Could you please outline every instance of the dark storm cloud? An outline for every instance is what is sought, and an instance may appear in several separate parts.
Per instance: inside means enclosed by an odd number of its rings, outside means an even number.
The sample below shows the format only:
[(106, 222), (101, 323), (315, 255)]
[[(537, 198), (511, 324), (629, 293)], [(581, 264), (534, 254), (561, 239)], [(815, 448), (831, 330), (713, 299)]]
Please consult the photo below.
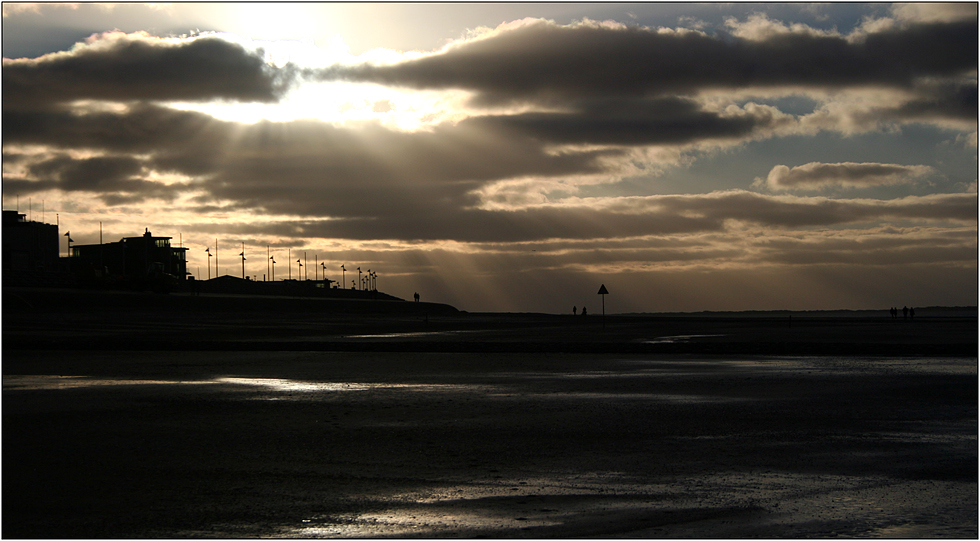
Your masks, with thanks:
[(341, 236), (349, 238), (378, 238), (382, 235), (405, 240), (452, 240), (462, 242), (500, 242), (533, 241), (558, 238), (567, 239), (586, 239), (640, 236), (654, 234), (673, 234), (720, 230), (724, 224), (713, 217), (691, 217), (665, 213), (632, 214), (614, 213), (587, 207), (572, 207), (550, 208), (546, 207), (514, 211), (462, 210), (437, 216), (405, 214), (379, 217), (369, 220), (344, 220), (324, 224), (324, 236)]
[[(5, 114), (3, 127), (4, 143), (99, 151), (114, 155), (129, 153), (145, 155), (144, 168), (202, 178), (193, 187), (208, 190), (200, 199), (204, 205), (221, 198), (234, 208), (295, 215), (364, 217), (394, 213), (437, 211), (478, 204), (471, 191), (496, 180), (530, 175), (548, 177), (604, 172), (603, 159), (622, 155), (618, 150), (603, 150), (555, 153), (547, 152), (544, 143), (519, 134), (504, 134), (476, 125), (441, 126), (430, 132), (403, 133), (370, 124), (346, 129), (315, 121), (267, 122), (245, 125), (220, 121), (201, 113), (185, 112), (140, 103), (123, 112), (94, 112), (82, 114), (71, 111), (16, 112)], [(68, 158), (59, 158), (57, 163), (66, 168)], [(34, 177), (46, 173), (35, 167)]]
[(222, 130), (211, 138), (225, 139), (230, 135), (231, 123), (223, 122), (201, 113), (179, 111), (168, 108), (138, 103), (123, 112), (95, 111), (81, 111), (67, 108), (54, 110), (30, 111), (4, 111), (2, 128), (5, 143), (43, 145), (64, 148), (97, 149), (117, 151), (145, 152), (183, 147), (203, 131), (210, 131), (214, 126)]
[(739, 190), (702, 195), (680, 195), (641, 199), (638, 209), (652, 204), (682, 215), (702, 215), (723, 219), (737, 220), (762, 225), (789, 228), (815, 226), (828, 226), (869, 221), (918, 219), (933, 220), (949, 220), (971, 222), (976, 220), (977, 194), (938, 194), (926, 196), (914, 196), (893, 200), (859, 199), (835, 199), (819, 197), (802, 197), (772, 196)]
[(56, 53), (33, 59), (3, 60), (2, 76), (5, 110), (16, 108), (39, 108), (54, 104), (86, 99), (112, 101), (158, 100), (163, 101), (196, 101), (222, 99), (242, 101), (276, 102), (288, 78), (282, 70), (275, 70), (265, 63), (261, 55), (248, 51), (240, 45), (215, 37), (209, 37), (171, 43), (145, 37), (128, 35), (97, 40), (92, 44), (78, 47), (70, 52)]
[(59, 188), (58, 182), (50, 179), (46, 180), (35, 180), (27, 178), (10, 175), (3, 178), (3, 191), (5, 196), (26, 196), (36, 193)]
[(912, 243), (893, 249), (876, 249), (865, 246), (852, 249), (833, 249), (822, 245), (818, 246), (802, 243), (794, 249), (788, 249), (770, 252), (763, 260), (776, 263), (798, 265), (829, 264), (870, 265), (900, 265), (913, 261), (920, 264), (965, 263), (976, 262), (977, 246), (975, 242), (971, 245), (966, 243), (950, 246), (923, 246)]
[(798, 265), (839, 263), (870, 265), (896, 265), (911, 261), (927, 264), (948, 263), (967, 263), (976, 261), (977, 239), (976, 230), (964, 228), (960, 230), (949, 228), (938, 230), (911, 228), (907, 230), (883, 231), (867, 231), (860, 235), (851, 237), (836, 236), (795, 238), (767, 238), (763, 243), (752, 243), (751, 249), (760, 249), (760, 259), (770, 262)]
[(659, 145), (677, 145), (708, 139), (734, 139), (749, 136), (755, 129), (773, 126), (772, 116), (751, 116), (725, 117), (715, 112), (704, 111), (692, 100), (676, 97), (649, 100), (628, 99), (589, 100), (574, 112), (534, 112), (510, 115), (472, 117), (464, 122), (493, 129), (519, 133), (556, 144)]
[(660, 32), (634, 27), (613, 27), (590, 24), (560, 26), (544, 21), (530, 21), (497, 31), (494, 35), (458, 44), (440, 53), (392, 65), (365, 65), (332, 68), (319, 73), (323, 79), (348, 79), (419, 88), (461, 88), (477, 92), (477, 101), (488, 104), (530, 100), (548, 103), (591, 96), (654, 96), (669, 93), (688, 93), (702, 89), (792, 85), (821, 87), (881, 85), (908, 87), (921, 77), (954, 75), (977, 68), (977, 25), (974, 21), (922, 24), (878, 32), (850, 41), (843, 37), (784, 32), (760, 41), (687, 32)]
[(653, 214), (643, 215), (614, 214), (586, 207), (576, 208), (550, 208), (503, 212), (476, 209), (466, 210), (444, 210), (439, 215), (424, 211), (416, 213), (406, 212), (369, 218), (294, 221), (241, 224), (242, 232), (255, 235), (292, 236), (370, 240), (382, 239), (410, 241), (451, 240), (461, 242), (524, 242), (558, 238), (563, 239), (585, 239), (639, 236), (657, 233), (672, 234), (719, 230), (723, 224), (715, 219)]
[(94, 189), (71, 187), (57, 180), (52, 179), (36, 180), (20, 177), (4, 177), (3, 188), (5, 195), (12, 196), (26, 196), (51, 190), (61, 190), (66, 193), (79, 192), (85, 192), (93, 194), (109, 206), (144, 202), (150, 199), (156, 199), (168, 202), (176, 200), (181, 194), (191, 188), (186, 184), (179, 183), (168, 184), (140, 179), (119, 180), (109, 183), (102, 183)]
[(128, 152), (151, 155), (156, 168), (193, 174), (201, 174), (213, 171), (230, 144), (231, 137), (240, 127), (235, 123), (220, 121), (201, 113), (181, 111), (147, 104), (135, 104), (123, 112), (88, 112), (65, 109), (34, 111), (4, 111), (2, 129), (4, 144), (40, 145), (62, 149), (80, 149), (119, 153)]
[[(508, 211), (480, 210), (477, 190), (499, 180), (529, 176), (559, 178), (605, 171), (604, 159), (621, 157), (618, 151), (584, 151), (548, 152), (546, 143), (514, 127), (503, 129), (493, 122), (468, 121), (415, 133), (391, 131), (376, 124), (342, 128), (315, 121), (267, 122), (245, 125), (219, 121), (198, 113), (181, 112), (150, 105), (138, 105), (122, 113), (77, 114), (68, 112), (18, 113), (3, 126), (5, 141), (101, 151), (107, 155), (79, 160), (60, 154), (27, 162), (24, 156), (16, 158), (31, 178), (5, 187), (21, 193), (53, 188), (95, 192), (109, 205), (151, 198), (171, 199), (181, 192), (199, 191), (200, 212), (242, 210), (258, 213), (330, 218), (323, 221), (276, 223), (258, 226), (273, 235), (351, 239), (450, 240), (465, 242), (525, 242), (552, 239), (594, 239), (723, 231), (729, 219), (773, 227), (831, 226), (862, 221), (895, 219), (976, 220), (976, 195), (955, 194), (893, 201), (779, 197), (744, 191), (615, 199), (582, 199), (573, 204)], [(148, 171), (181, 173), (196, 179), (190, 183), (163, 184), (145, 180)], [(690, 107), (679, 116), (701, 114)], [(688, 101), (675, 101), (682, 110)]]
[(143, 171), (144, 167), (140, 160), (131, 157), (109, 156), (81, 159), (62, 155), (30, 165), (28, 169), (33, 176), (41, 180), (53, 179), (57, 181), (60, 187), (67, 191), (82, 190), (86, 191), (115, 190), (120, 184), (133, 179)]
[(388, 130), (376, 125), (366, 125), (359, 128), (340, 128), (311, 120), (286, 123), (260, 122), (237, 133), (235, 149), (222, 157), (221, 167), (202, 183), (212, 196), (233, 201), (243, 206), (278, 213), (317, 216), (369, 217), (411, 213), (442, 212), (479, 203), (470, 192), (489, 182), (528, 175), (544, 177), (595, 173), (603, 171), (601, 158), (620, 155), (615, 151), (589, 151), (554, 154), (546, 152), (542, 143), (523, 137), (509, 137), (473, 126), (442, 126), (430, 132), (405, 133)]
[[(272, 236), (374, 240), (428, 241), (449, 240), (472, 243), (517, 243), (571, 241), (608, 241), (611, 247), (621, 246), (623, 238), (724, 232), (730, 220), (789, 230), (802, 227), (830, 227), (874, 221), (911, 220), (974, 222), (976, 218), (977, 194), (947, 194), (891, 200), (858, 199), (844, 200), (810, 197), (773, 196), (738, 190), (704, 194), (626, 198), (599, 206), (585, 200), (579, 205), (544, 206), (512, 211), (494, 211), (445, 207), (436, 212), (426, 209), (415, 211), (409, 207), (372, 217), (338, 218), (320, 220), (274, 221), (236, 226), (247, 234)], [(576, 249), (563, 243), (563, 249)]]
[(893, 110), (878, 111), (878, 116), (890, 116), (897, 119), (904, 120), (931, 119), (930, 118), (963, 120), (976, 123), (978, 115), (978, 88), (975, 83), (960, 85), (950, 84), (938, 85), (928, 93), (924, 92), (922, 96), (912, 100)]
[(103, 156), (80, 159), (64, 155), (55, 156), (25, 165), (30, 178), (4, 178), (4, 191), (13, 195), (27, 195), (53, 189), (61, 190), (67, 193), (76, 192), (86, 192), (95, 194), (109, 205), (138, 202), (153, 198), (171, 201), (190, 187), (185, 183), (166, 184), (142, 178), (146, 171), (145, 164), (142, 160), (126, 156)]

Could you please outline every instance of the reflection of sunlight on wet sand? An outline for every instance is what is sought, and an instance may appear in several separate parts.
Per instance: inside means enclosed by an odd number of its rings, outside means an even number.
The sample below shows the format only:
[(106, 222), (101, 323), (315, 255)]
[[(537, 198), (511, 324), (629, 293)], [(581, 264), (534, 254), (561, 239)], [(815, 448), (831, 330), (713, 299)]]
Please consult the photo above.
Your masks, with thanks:
[(367, 384), (349, 383), (316, 382), (289, 380), (291, 379), (262, 378), (224, 377), (213, 380), (214, 383), (233, 384), (266, 388), (270, 390), (288, 392), (313, 392), (324, 391), (328, 392), (345, 391), (358, 391), (370, 388)]
[(325, 382), (296, 380), (277, 378), (223, 377), (204, 380), (154, 380), (111, 378), (96, 378), (84, 376), (38, 375), (12, 375), (3, 377), (3, 388), (7, 390), (50, 390), (105, 386), (172, 385), (230, 385), (259, 388), (265, 390), (288, 393), (349, 392), (382, 389), (395, 389), (409, 391), (449, 391), (484, 390), (485, 386), (441, 384), (401, 384), (379, 383)]
[[(622, 537), (710, 538), (715, 537), (798, 537), (805, 532), (820, 531), (819, 537), (960, 537), (975, 530), (975, 526), (946, 526), (930, 507), (923, 516), (911, 517), (919, 499), (950, 493), (962, 495), (965, 510), (976, 503), (976, 485), (928, 480), (899, 483), (888, 477), (802, 474), (788, 472), (750, 471), (702, 475), (697, 478), (650, 484), (623, 472), (596, 472), (538, 478), (506, 478), (450, 486), (434, 492), (393, 494), (384, 498), (389, 505), (360, 513), (345, 513), (311, 516), (283, 526), (273, 537), (285, 538), (468, 537)], [(857, 523), (873, 526), (856, 528)]]
[(717, 337), (726, 336), (722, 334), (693, 334), (690, 335), (662, 336), (655, 339), (641, 340), (639, 341), (642, 343), (654, 344), (667, 343), (689, 342), (692, 338)]
[(99, 386), (161, 385), (184, 384), (199, 384), (212, 383), (209, 381), (184, 381), (162, 380), (115, 379), (95, 378), (84, 376), (36, 375), (16, 375), (8, 376), (4, 375), (2, 387), (7, 390), (39, 390), (68, 389)]
[(494, 516), (490, 512), (478, 510), (447, 510), (443, 506), (430, 509), (414, 506), (408, 509), (389, 509), (379, 512), (350, 515), (342, 515), (302, 520), (303, 525), (281, 532), (280, 537), (290, 538), (294, 537), (313, 538), (334, 537), (373, 538), (380, 536), (393, 537), (417, 536), (425, 537), (474, 528), (485, 528), (497, 530), (513, 530), (530, 527), (556, 525), (561, 522), (544, 517), (539, 518)]
[(379, 334), (349, 335), (345, 338), (400, 338), (411, 337), (434, 336), (445, 336), (469, 333), (485, 332), (487, 331), (469, 330), (458, 330), (454, 331), (440, 331), (418, 332), (411, 332), (393, 333)]

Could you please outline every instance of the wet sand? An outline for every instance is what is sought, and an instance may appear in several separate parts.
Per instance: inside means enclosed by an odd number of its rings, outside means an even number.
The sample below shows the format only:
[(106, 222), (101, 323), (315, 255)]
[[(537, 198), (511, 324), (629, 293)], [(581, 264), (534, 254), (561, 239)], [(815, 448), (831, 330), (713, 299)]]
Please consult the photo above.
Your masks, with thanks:
[(871, 318), (817, 318), (789, 323), (779, 318), (607, 318), (604, 330), (598, 321), (539, 315), (459, 314), (436, 306), (429, 312), (292, 308), (283, 318), (248, 310), (174, 312), (163, 309), (40, 308), (39, 298), (22, 291), (23, 304), (4, 304), (3, 399), (3, 536), (9, 538), (270, 537), (977, 537), (977, 318), (918, 318), (913, 322)]

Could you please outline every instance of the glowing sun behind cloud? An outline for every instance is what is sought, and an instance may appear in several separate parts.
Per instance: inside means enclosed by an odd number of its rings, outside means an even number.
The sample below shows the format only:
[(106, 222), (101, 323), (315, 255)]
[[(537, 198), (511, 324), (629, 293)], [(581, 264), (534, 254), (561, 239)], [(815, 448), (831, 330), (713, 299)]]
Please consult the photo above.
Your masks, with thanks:
[[(277, 260), (279, 280), (297, 265), (298, 252), (333, 269), (330, 279), (344, 280), (341, 264), (378, 271), (384, 291), (405, 298), (415, 293), (465, 309), (564, 311), (593, 297), (600, 282), (625, 295), (615, 310), (728, 309), (873, 307), (906, 302), (925, 305), (976, 303), (976, 37), (975, 5), (953, 17), (949, 9), (826, 4), (818, 6), (600, 5), (211, 3), (153, 6), (132, 4), (4, 6), (4, 201), (6, 210), (42, 209), (80, 244), (152, 231), (190, 247), (188, 266), (198, 278), (210, 276), (206, 248), (221, 244), (222, 275), (245, 245), (248, 261), (236, 271), (261, 278)], [(805, 284), (829, 284), (817, 295)]]
[[(221, 120), (251, 124), (259, 121), (286, 122), (297, 120), (316, 120), (341, 125), (349, 123), (375, 122), (394, 130), (415, 131), (444, 122), (458, 121), (468, 116), (465, 103), (472, 97), (468, 91), (454, 89), (420, 90), (364, 82), (318, 81), (295, 75), (286, 93), (275, 103), (228, 101), (196, 102), (172, 102), (167, 105), (181, 110), (202, 112)], [(370, 51), (358, 56), (352, 55), (340, 36), (334, 36), (324, 48), (310, 41), (282, 40), (250, 40), (222, 33), (221, 38), (237, 43), (250, 50), (260, 52), (269, 66), (277, 70), (300, 72), (337, 65), (370, 62), (387, 64), (396, 62), (400, 59), (417, 57), (419, 53), (404, 53), (382, 49)]]
[(278, 40), (282, 39), (303, 40), (311, 40), (316, 33), (316, 19), (309, 16), (306, 9), (299, 4), (274, 2), (270, 3), (240, 3), (240, 10), (235, 10), (232, 16), (224, 21), (226, 25), (242, 35), (254, 39)]

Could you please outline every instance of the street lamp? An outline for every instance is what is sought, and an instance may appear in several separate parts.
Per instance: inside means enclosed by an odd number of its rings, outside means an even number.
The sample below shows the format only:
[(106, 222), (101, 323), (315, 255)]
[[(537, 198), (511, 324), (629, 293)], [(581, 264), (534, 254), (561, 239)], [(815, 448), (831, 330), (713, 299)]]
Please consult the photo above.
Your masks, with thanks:
[[(361, 278), (362, 272), (360, 267), (358, 267), (359, 282), (360, 280), (361, 282)], [(362, 285), (361, 287), (363, 287)]]
[(341, 286), (344, 286), (346, 282), (345, 281), (345, 274), (346, 270), (344, 264), (341, 265), (342, 273), (342, 277)]
[(240, 255), (242, 259), (242, 273), (243, 281), (245, 278), (245, 262), (246, 260), (244, 250), (245, 252), (244, 243), (242, 243), (242, 251)]
[(210, 249), (209, 247), (206, 247), (205, 251), (207, 252), (208, 256), (208, 280), (212, 279), (211, 278), (211, 273), (210, 268), (211, 270), (210, 262), (210, 258), (214, 256), (211, 254)]
[(275, 274), (274, 276), (275, 268), (275, 263), (274, 256), (270, 256), (271, 264), (272, 273), (271, 271), (272, 280), (274, 283), (275, 279)]
[(68, 231), (65, 235), (68, 239), (68, 267), (69, 273), (71, 270), (71, 244), (73, 241), (70, 236), (70, 231)]

